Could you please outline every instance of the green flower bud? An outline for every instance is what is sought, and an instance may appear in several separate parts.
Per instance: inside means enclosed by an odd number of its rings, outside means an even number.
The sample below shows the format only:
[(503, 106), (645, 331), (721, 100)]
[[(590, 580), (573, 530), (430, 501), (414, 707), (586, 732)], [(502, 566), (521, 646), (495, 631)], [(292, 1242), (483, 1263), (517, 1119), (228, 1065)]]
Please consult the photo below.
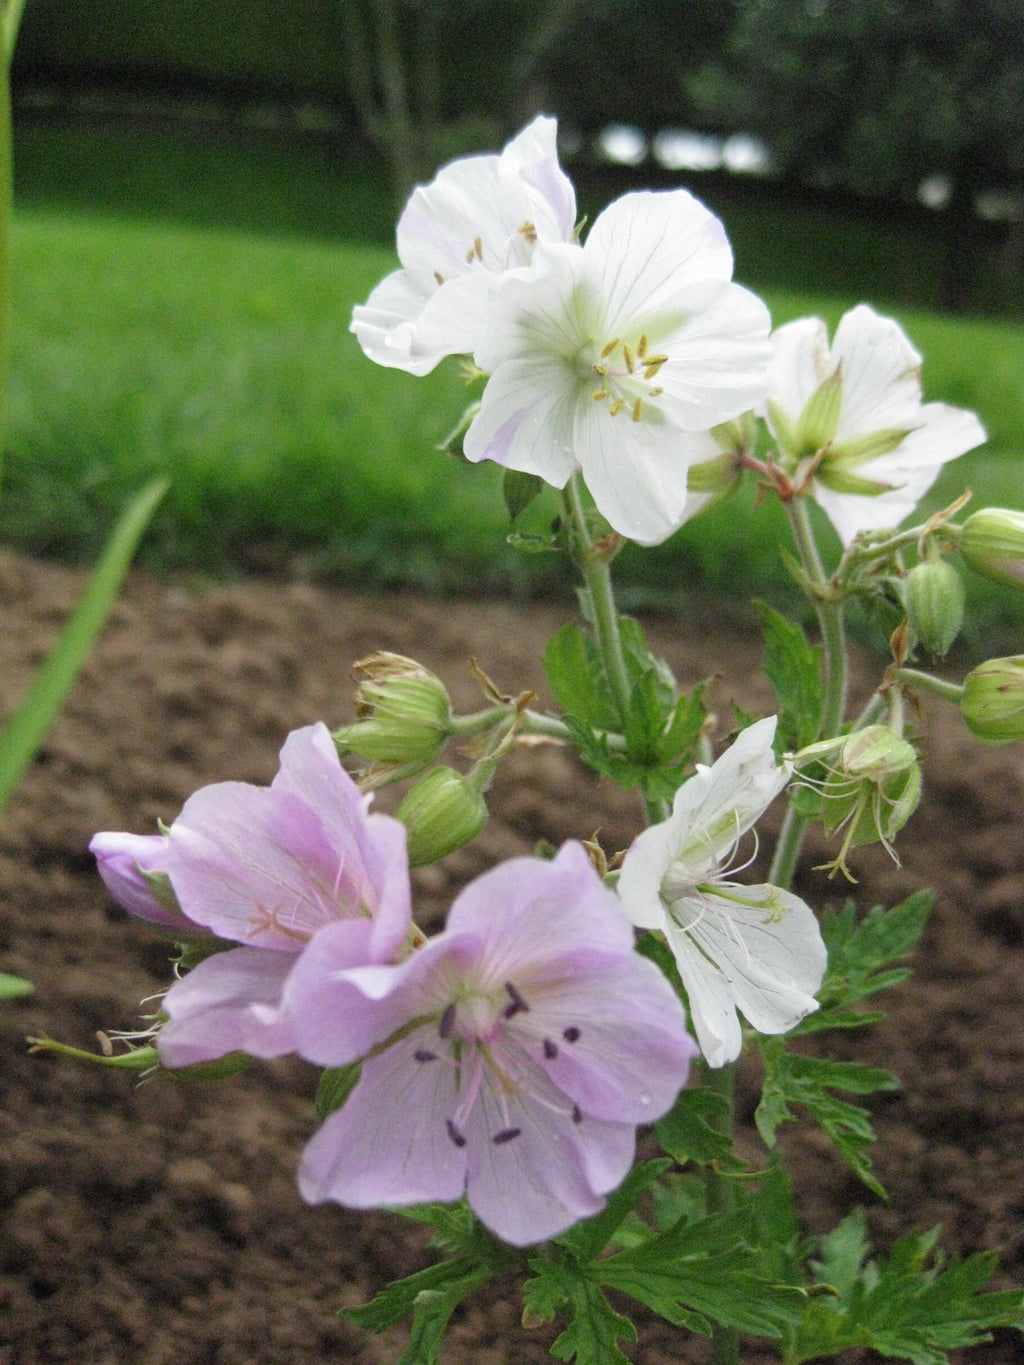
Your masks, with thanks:
[(449, 696), (441, 680), (415, 661), (396, 654), (379, 652), (355, 664), (355, 672), (360, 681), (356, 693), (357, 722), (334, 733), (334, 739), (342, 757), (353, 754), (377, 764), (401, 766), (403, 776), (413, 775), (436, 761), (448, 737), (451, 709)]
[(989, 507), (971, 515), (964, 524), (958, 546), (965, 559), (974, 570), (995, 581), (1024, 589), (1024, 511)]
[(419, 780), (404, 797), (394, 815), (407, 826), (409, 863), (414, 867), (437, 861), (456, 849), (470, 842), (483, 828), (487, 818), (487, 811), (484, 799), (465, 777), (447, 766), (434, 769)]
[(890, 842), (907, 821), (919, 802), (921, 791), (921, 773), (914, 747), (885, 725), (872, 725), (851, 734), (842, 742), (837, 763), (825, 784), (822, 801), (822, 820), (828, 836), (845, 829), (842, 846), (831, 870), (840, 869), (849, 876), (845, 863), (846, 854), (855, 847), (880, 841), (894, 857)]
[(910, 571), (903, 585), (904, 604), (911, 627), (923, 645), (935, 655), (945, 656), (963, 624), (965, 593), (963, 582), (953, 565), (943, 560), (937, 560), (919, 563)]
[(987, 660), (966, 676), (960, 707), (966, 726), (974, 736), (988, 743), (1004, 743), (1024, 739), (1024, 655)]

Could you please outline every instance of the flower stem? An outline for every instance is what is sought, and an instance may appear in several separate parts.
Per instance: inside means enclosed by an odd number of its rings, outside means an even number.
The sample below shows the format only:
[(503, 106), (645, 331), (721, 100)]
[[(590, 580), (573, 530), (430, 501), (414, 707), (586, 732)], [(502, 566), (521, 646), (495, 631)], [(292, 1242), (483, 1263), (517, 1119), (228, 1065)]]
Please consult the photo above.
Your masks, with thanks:
[[(716, 1069), (703, 1066), (702, 1086), (725, 1099), (720, 1118), (714, 1124), (717, 1131), (731, 1140), (733, 1136), (735, 1107), (735, 1066), (728, 1064)], [(708, 1213), (727, 1215), (735, 1209), (735, 1188), (731, 1179), (720, 1172), (711, 1164), (703, 1168)], [(715, 1323), (712, 1333), (711, 1365), (739, 1365), (738, 1333), (733, 1329)]]
[(964, 692), (963, 685), (936, 677), (916, 669), (903, 667), (895, 671), (895, 676), (898, 681), (908, 686), (932, 693), (955, 704), (959, 704)]
[[(823, 651), (823, 706), (819, 736), (831, 737), (839, 733), (845, 713), (847, 693), (847, 657), (842, 601), (834, 599), (827, 590), (827, 580), (810, 523), (806, 502), (798, 498), (786, 504), (795, 540), (809, 588), (808, 592), (818, 619)], [(787, 808), (768, 879), (781, 889), (789, 889), (796, 869), (808, 820), (792, 804)]]
[(590, 534), (583, 505), (578, 476), (574, 474), (567, 485), (564, 496), (579, 547), (577, 562), (588, 587), (594, 613), (594, 624), (598, 647), (615, 703), (624, 727), (628, 713), (631, 690), (619, 627), (619, 615), (615, 604), (609, 561), (594, 550), (595, 543)]

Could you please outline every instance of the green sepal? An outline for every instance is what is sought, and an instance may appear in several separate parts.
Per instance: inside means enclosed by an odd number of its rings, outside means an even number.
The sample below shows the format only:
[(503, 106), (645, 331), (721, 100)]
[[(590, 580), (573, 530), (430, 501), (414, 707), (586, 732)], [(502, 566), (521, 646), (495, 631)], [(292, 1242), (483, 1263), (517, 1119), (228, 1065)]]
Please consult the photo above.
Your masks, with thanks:
[[(884, 481), (867, 479), (853, 473), (850, 465), (843, 461), (831, 459), (822, 462), (818, 469), (816, 477), (822, 485), (835, 493), (871, 497), (879, 496), (892, 490), (893, 485)], [(858, 459), (855, 464), (862, 463)]]
[(893, 428), (883, 428), (858, 437), (852, 437), (832, 446), (827, 457), (827, 463), (838, 462), (848, 468), (880, 458), (892, 453), (901, 445), (909, 433), (909, 429)]
[(800, 416), (795, 433), (796, 449), (799, 454), (813, 454), (829, 445), (837, 433), (842, 404), (843, 382), (840, 366), (822, 382), (807, 401)]
[(321, 1073), (314, 1105), (316, 1120), (322, 1123), (330, 1114), (341, 1108), (348, 1098), (358, 1081), (361, 1073), (361, 1063), (357, 1061), (347, 1065), (327, 1068)]
[(787, 414), (774, 400), (770, 397), (767, 401), (767, 413), (769, 424), (778, 444), (786, 454), (795, 457), (798, 453), (797, 429)]

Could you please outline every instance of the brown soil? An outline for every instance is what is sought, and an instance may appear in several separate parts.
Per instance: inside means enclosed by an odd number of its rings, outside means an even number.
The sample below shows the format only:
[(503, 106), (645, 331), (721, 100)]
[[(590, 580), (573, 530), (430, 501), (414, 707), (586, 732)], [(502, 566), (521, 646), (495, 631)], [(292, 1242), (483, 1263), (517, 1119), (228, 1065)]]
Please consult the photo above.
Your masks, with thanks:
[[(3, 1083), (0, 1104), (0, 1359), (3, 1365), (307, 1365), (332, 1359), (363, 1365), (397, 1359), (404, 1339), (401, 1329), (370, 1339), (334, 1314), (429, 1260), (422, 1231), (395, 1217), (303, 1206), (293, 1176), (311, 1121), (314, 1070), (291, 1058), (212, 1086), (161, 1079), (137, 1089), (125, 1074), (26, 1053), (25, 1035), (47, 1033), (89, 1049), (98, 1030), (134, 1026), (138, 1002), (168, 984), (166, 944), (109, 903), (86, 848), (97, 829), (152, 831), (200, 784), (225, 778), (269, 782), (285, 732), (318, 718), (337, 724), (351, 717), (350, 663), (379, 646), (400, 650), (436, 668), (463, 709), (480, 704), (465, 658), (470, 654), (509, 692), (540, 685), (538, 652), (565, 615), (556, 608), (351, 596), (301, 583), (207, 587), (134, 578), (50, 739), (7, 810), (0, 828), (0, 967), (34, 979), (36, 994), (0, 1008)], [(787, 1139), (807, 1224), (821, 1231), (856, 1202), (867, 1203), (878, 1240), (941, 1223), (951, 1252), (1002, 1248), (1001, 1283), (1024, 1279), (1024, 1027), (1024, 848), (1019, 813), (1024, 790), (1024, 748), (976, 746), (950, 711), (926, 706), (922, 722), (927, 777), (925, 801), (901, 838), (902, 869), (874, 849), (856, 857), (861, 903), (892, 902), (922, 884), (940, 895), (910, 983), (887, 997), (888, 1022), (841, 1040), (847, 1053), (898, 1072), (905, 1092), (876, 1100), (877, 1169), (892, 1198), (887, 1206), (860, 1188), (814, 1132)], [(599, 829), (606, 848), (624, 847), (638, 827), (634, 798), (611, 789), (549, 745), (512, 755), (492, 788), (493, 821), (474, 845), (416, 876), (421, 915), (439, 917), (457, 887), (501, 857)], [(48, 650), (82, 582), (78, 574), (8, 554), (0, 555), (4, 709), (9, 709)], [(718, 692), (752, 710), (768, 708), (753, 629), (703, 612), (681, 645), (663, 620), (650, 631), (687, 686), (716, 668), (728, 677)], [(471, 1300), (451, 1334), (446, 1361), (488, 1365), (547, 1361), (551, 1331), (524, 1332), (512, 1292)], [(707, 1360), (707, 1344), (647, 1322), (631, 1358), (644, 1364)], [(980, 1365), (1020, 1361), (1020, 1339), (1005, 1336), (969, 1356)], [(821, 874), (804, 871), (800, 889), (815, 905), (843, 893)]]

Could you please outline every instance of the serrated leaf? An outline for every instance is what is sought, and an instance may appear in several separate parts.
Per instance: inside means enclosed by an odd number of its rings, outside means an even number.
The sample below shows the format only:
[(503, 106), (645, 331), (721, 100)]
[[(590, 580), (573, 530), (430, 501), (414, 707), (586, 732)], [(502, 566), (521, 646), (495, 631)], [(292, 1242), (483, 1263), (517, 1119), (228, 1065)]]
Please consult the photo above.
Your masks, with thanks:
[(801, 1056), (787, 1052), (781, 1038), (764, 1038), (760, 1043), (765, 1069), (762, 1097), (755, 1114), (755, 1123), (766, 1145), (773, 1148), (778, 1127), (793, 1118), (792, 1105), (804, 1107), (829, 1137), (855, 1174), (873, 1191), (884, 1198), (884, 1190), (872, 1172), (871, 1163), (864, 1150), (874, 1142), (869, 1112), (829, 1093), (834, 1090), (860, 1094), (899, 1089), (899, 1081), (892, 1073), (860, 1064)]
[(441, 1348), (451, 1315), (467, 1295), (476, 1289), (489, 1278), (489, 1271), (483, 1266), (447, 1281), (443, 1288), (421, 1290), (413, 1303), (413, 1320), (409, 1341), (397, 1365), (439, 1365)]
[(542, 660), (548, 682), (559, 706), (568, 715), (574, 716), (599, 730), (617, 730), (620, 723), (617, 711), (593, 642), (576, 623), (569, 623), (556, 632), (545, 649)]
[(630, 695), (625, 724), (625, 736), (627, 752), (630, 760), (646, 768), (656, 763), (658, 756), (658, 746), (667, 721), (667, 712), (664, 708), (657, 678), (652, 668), (640, 676), (633, 686)]
[(358, 1082), (361, 1072), (361, 1062), (355, 1062), (348, 1065), (324, 1069), (320, 1077), (314, 1107), (317, 1120), (321, 1123), (332, 1113), (341, 1108)]
[(524, 1322), (534, 1325), (550, 1321), (561, 1313), (569, 1320), (567, 1326), (551, 1346), (550, 1353), (557, 1359), (565, 1361), (575, 1360), (578, 1365), (630, 1365), (618, 1347), (618, 1341), (636, 1341), (636, 1332), (631, 1322), (611, 1308), (599, 1286), (574, 1261), (554, 1262), (537, 1258), (529, 1263), (537, 1276), (523, 1285)]
[(610, 778), (623, 788), (630, 789), (643, 783), (649, 774), (643, 766), (633, 763), (623, 755), (612, 751), (606, 736), (597, 732), (573, 715), (565, 715), (563, 719), (577, 748), (580, 758), (597, 772)]
[(671, 1110), (655, 1124), (655, 1132), (662, 1149), (679, 1162), (692, 1161), (701, 1164), (715, 1162), (720, 1169), (740, 1169), (744, 1163), (734, 1156), (731, 1140), (725, 1131), (731, 1105), (725, 1095), (703, 1087), (682, 1090)]
[(629, 1213), (633, 1211), (648, 1188), (673, 1165), (672, 1160), (654, 1159), (636, 1165), (621, 1186), (608, 1197), (605, 1208), (597, 1215), (579, 1223), (558, 1238), (560, 1244), (569, 1248), (577, 1259), (584, 1264), (598, 1257)]
[(514, 522), (518, 517), (539, 495), (543, 487), (543, 481), (538, 475), (510, 469), (505, 469), (503, 477), (503, 496), (510, 520)]
[(619, 616), (619, 630), (627, 673), (632, 684), (653, 670), (659, 701), (666, 712), (676, 703), (676, 684), (671, 669), (664, 659), (653, 654), (648, 647), (642, 626), (634, 617)]
[(691, 762), (698, 738), (709, 711), (704, 701), (704, 684), (698, 684), (689, 697), (680, 697), (672, 710), (669, 722), (658, 744), (658, 758), (663, 765), (686, 765)]
[(340, 1315), (367, 1330), (378, 1333), (412, 1314), (418, 1297), (425, 1292), (445, 1291), (446, 1286), (457, 1286), (475, 1276), (488, 1277), (491, 1271), (468, 1257), (460, 1257), (437, 1263), (402, 1279), (390, 1283), (367, 1304), (341, 1309)]
[(817, 739), (822, 721), (824, 690), (821, 676), (820, 647), (810, 645), (802, 630), (764, 602), (758, 604), (763, 616), (764, 659), (763, 670), (775, 693), (779, 704), (779, 719), (775, 740), (776, 753), (802, 748)]

